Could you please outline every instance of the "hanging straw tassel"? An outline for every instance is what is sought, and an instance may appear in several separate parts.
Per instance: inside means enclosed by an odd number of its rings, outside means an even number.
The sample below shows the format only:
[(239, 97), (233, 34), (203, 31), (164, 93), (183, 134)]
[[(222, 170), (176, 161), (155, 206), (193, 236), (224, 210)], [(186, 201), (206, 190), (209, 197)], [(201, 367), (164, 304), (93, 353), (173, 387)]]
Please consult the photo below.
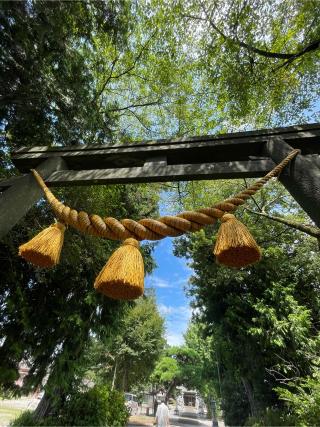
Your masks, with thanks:
[(235, 218), (234, 214), (224, 214), (221, 218), (222, 223), (219, 229), (216, 244), (214, 249), (214, 253), (218, 262), (227, 266), (237, 268), (244, 267), (259, 261), (261, 258), (261, 251), (254, 239), (245, 225)]
[(123, 243), (111, 256), (97, 277), (94, 284), (94, 288), (105, 295), (113, 299), (128, 300), (136, 299), (142, 295), (144, 290), (144, 267), (143, 258), (139, 249), (139, 242), (132, 238), (127, 238)]
[(58, 264), (62, 247), (63, 247), (65, 227), (61, 222), (56, 222), (39, 233), (32, 239), (19, 247), (19, 255), (23, 257), (26, 260), (39, 267), (51, 267)]

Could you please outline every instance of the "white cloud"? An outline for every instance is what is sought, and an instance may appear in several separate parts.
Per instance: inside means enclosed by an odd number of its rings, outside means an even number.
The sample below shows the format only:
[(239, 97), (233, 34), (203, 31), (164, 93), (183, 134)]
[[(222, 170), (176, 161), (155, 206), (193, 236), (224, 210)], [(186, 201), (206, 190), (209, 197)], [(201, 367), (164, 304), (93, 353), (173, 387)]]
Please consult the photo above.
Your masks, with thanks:
[(151, 276), (153, 277), (148, 277), (146, 280), (146, 285), (151, 286), (157, 288), (171, 288), (173, 287), (171, 283), (168, 282), (168, 281), (157, 276)]
[(180, 320), (182, 321), (186, 319), (187, 319), (188, 321), (191, 316), (192, 312), (190, 307), (185, 305), (175, 306), (171, 306), (163, 304), (159, 304), (158, 306), (160, 313), (168, 318)]
[(158, 307), (161, 314), (166, 320), (166, 324), (167, 330), (166, 335), (167, 341), (169, 345), (179, 345), (183, 344), (184, 340), (183, 335), (186, 331), (190, 319), (192, 314), (191, 308), (187, 305), (174, 306), (162, 304), (159, 304)]
[(178, 261), (183, 270), (184, 275), (186, 275), (188, 277), (192, 275), (194, 271), (193, 270), (188, 264), (188, 262), (186, 258), (178, 258)]
[(183, 344), (184, 343), (184, 339), (182, 334), (177, 334), (173, 332), (166, 334), (167, 342), (170, 346), (179, 346)]
[(173, 309), (173, 307), (167, 306), (164, 304), (159, 304), (158, 307), (159, 311), (162, 316), (166, 316), (172, 313)]

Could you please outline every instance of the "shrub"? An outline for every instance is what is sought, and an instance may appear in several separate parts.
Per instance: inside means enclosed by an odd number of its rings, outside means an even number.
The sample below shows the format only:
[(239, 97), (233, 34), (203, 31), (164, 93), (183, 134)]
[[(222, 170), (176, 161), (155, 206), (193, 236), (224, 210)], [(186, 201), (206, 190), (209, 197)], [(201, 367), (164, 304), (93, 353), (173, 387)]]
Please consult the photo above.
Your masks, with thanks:
[(320, 372), (316, 372), (313, 376), (308, 377), (295, 383), (289, 383), (291, 390), (280, 387), (276, 389), (279, 395), (280, 399), (285, 400), (289, 410), (293, 415), (299, 426), (319, 425), (320, 415)]
[(20, 414), (20, 416), (10, 423), (10, 426), (15, 426), (13, 427), (20, 426), (34, 426), (33, 412), (31, 411), (25, 411)]
[(59, 416), (43, 418), (39, 420), (34, 418), (33, 412), (27, 411), (21, 414), (15, 421), (10, 424), (12, 427), (27, 426), (70, 426), (74, 425), (79, 426), (108, 426), (121, 427), (126, 425), (128, 420), (129, 414), (126, 408), (123, 394), (117, 391), (112, 391), (106, 386), (96, 386), (85, 392), (76, 392), (72, 394), (64, 405), (60, 409)]
[(282, 411), (278, 409), (270, 409), (268, 408), (265, 412), (256, 417), (249, 417), (245, 424), (247, 426), (255, 427), (270, 426), (291, 426), (295, 425), (294, 420)]
[(75, 393), (65, 405), (61, 413), (62, 425), (93, 426), (105, 426), (105, 425), (118, 427), (126, 425), (129, 415), (126, 408), (123, 394), (115, 390), (111, 391), (107, 386), (96, 386), (85, 392), (81, 392)]
[(34, 416), (33, 411), (27, 410), (20, 414), (20, 416), (10, 423), (10, 426), (15, 427), (21, 427), (25, 426), (27, 427), (32, 426), (36, 427), (53, 426), (59, 425), (56, 419), (51, 417), (47, 417), (40, 419), (35, 419)]

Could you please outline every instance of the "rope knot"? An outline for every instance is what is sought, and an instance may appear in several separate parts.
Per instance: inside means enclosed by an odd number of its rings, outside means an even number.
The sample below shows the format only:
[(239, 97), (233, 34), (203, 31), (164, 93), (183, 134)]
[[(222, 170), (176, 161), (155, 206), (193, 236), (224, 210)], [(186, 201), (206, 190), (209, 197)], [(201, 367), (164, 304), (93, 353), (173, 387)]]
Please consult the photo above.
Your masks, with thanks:
[(220, 219), (221, 222), (226, 222), (232, 220), (236, 219), (235, 218), (235, 216), (233, 214), (225, 213)]
[(138, 249), (139, 249), (140, 246), (138, 241), (136, 239), (132, 238), (128, 238), (123, 241), (122, 246), (124, 246), (129, 245), (134, 247)]

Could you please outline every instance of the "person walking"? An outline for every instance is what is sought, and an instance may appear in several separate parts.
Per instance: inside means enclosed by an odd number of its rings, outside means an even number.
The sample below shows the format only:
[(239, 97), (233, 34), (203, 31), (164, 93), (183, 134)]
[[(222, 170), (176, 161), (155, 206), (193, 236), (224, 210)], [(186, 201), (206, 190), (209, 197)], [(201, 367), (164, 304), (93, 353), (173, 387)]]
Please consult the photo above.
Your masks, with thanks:
[(170, 426), (169, 421), (169, 410), (167, 406), (164, 402), (162, 399), (160, 405), (158, 405), (156, 413), (155, 422), (156, 426), (159, 427), (168, 427)]

